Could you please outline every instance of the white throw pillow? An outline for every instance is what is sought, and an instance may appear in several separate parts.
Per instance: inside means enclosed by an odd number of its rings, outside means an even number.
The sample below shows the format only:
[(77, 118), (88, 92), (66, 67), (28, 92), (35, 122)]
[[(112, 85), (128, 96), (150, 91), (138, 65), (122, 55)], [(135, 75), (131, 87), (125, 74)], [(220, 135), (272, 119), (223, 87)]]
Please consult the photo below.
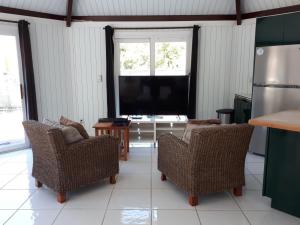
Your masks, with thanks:
[(52, 127), (61, 128), (62, 130), (63, 126), (61, 125), (59, 125), (61, 124), (57, 122), (49, 119), (44, 118), (43, 120), (43, 124), (45, 124)]
[(64, 137), (64, 139), (67, 144), (71, 144), (72, 143), (77, 142), (84, 139), (80, 134), (78, 130), (75, 128), (71, 126), (66, 126), (62, 125), (59, 123), (58, 122), (47, 119), (45, 119), (44, 118), (43, 123), (52, 127), (58, 128), (61, 129)]

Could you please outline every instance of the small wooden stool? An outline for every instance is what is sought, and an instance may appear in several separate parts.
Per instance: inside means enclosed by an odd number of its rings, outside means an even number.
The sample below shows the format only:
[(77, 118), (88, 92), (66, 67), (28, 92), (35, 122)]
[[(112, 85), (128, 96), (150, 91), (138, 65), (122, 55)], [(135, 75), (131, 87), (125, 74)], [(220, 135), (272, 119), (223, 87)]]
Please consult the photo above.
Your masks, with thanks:
[(96, 123), (93, 127), (95, 130), (95, 136), (108, 135), (112, 136), (118, 139), (119, 145), (121, 146), (123, 140), (123, 146), (121, 147), (121, 151), (120, 158), (124, 160), (125, 161), (127, 161), (128, 157), (129, 147), (129, 128), (131, 124), (130, 120), (129, 123), (127, 125), (117, 126), (115, 125), (111, 122), (106, 122)]

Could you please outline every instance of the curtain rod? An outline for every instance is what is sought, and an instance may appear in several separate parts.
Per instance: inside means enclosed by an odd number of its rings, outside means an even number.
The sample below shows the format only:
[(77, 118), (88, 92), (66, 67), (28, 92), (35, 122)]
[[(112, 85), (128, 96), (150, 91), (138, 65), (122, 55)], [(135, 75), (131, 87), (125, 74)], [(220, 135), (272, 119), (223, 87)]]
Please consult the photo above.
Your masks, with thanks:
[[(186, 26), (182, 27), (120, 27), (112, 28), (115, 30), (143, 30), (158, 29), (193, 29), (193, 26)], [(105, 29), (104, 27), (103, 29)]]
[(0, 19), (0, 22), (4, 22), (13, 23), (18, 23), (18, 21), (8, 20)]

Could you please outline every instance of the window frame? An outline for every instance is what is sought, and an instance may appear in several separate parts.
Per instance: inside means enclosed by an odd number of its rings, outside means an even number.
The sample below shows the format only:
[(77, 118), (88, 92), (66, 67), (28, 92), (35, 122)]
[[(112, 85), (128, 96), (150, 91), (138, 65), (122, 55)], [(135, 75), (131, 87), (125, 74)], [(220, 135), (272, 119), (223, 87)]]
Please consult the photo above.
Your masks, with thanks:
[(115, 66), (116, 76), (119, 76), (121, 74), (120, 67), (120, 43), (140, 43), (149, 42), (150, 46), (150, 76), (156, 76), (155, 71), (155, 42), (186, 42), (186, 74), (183, 75), (189, 75), (191, 70), (191, 64), (192, 32), (190, 29), (162, 30), (155, 29), (151, 30), (116, 30), (114, 37), (115, 49)]
[[(19, 34), (18, 27), (16, 24), (6, 23), (2, 23), (4, 24), (0, 24), (0, 35), (8, 36), (12, 36), (15, 37), (16, 42), (17, 58), (18, 62), (19, 78), (20, 86), (21, 84), (24, 88), (23, 70), (22, 66), (21, 53), (20, 47)], [(28, 137), (25, 135), (25, 139), (24, 145), (16, 146), (13, 147), (13, 149), (9, 148), (4, 150), (4, 152), (6, 151), (8, 152), (17, 149), (25, 149), (30, 147), (30, 145)], [(22, 106), (23, 116), (24, 120), (26, 117), (26, 112), (25, 108), (26, 108), (25, 97), (21, 98), (22, 102)], [(0, 153), (2, 153), (1, 150)]]

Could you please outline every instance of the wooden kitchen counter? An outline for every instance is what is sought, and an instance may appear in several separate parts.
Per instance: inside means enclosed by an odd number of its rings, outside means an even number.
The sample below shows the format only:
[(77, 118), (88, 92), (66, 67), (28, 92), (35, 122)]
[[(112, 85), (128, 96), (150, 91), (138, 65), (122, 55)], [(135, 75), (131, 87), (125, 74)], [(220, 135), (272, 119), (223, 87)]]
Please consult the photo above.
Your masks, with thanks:
[(286, 110), (288, 111), (284, 111), (276, 113), (266, 115), (252, 119), (248, 122), (250, 125), (267, 127), (291, 131), (300, 132), (300, 110)]
[(300, 218), (300, 170), (300, 110), (288, 110), (255, 118), (250, 120), (249, 124), (256, 126), (260, 126), (267, 127), (266, 149), (265, 160), (263, 188), (262, 195), (271, 198), (271, 207), (290, 214)]

